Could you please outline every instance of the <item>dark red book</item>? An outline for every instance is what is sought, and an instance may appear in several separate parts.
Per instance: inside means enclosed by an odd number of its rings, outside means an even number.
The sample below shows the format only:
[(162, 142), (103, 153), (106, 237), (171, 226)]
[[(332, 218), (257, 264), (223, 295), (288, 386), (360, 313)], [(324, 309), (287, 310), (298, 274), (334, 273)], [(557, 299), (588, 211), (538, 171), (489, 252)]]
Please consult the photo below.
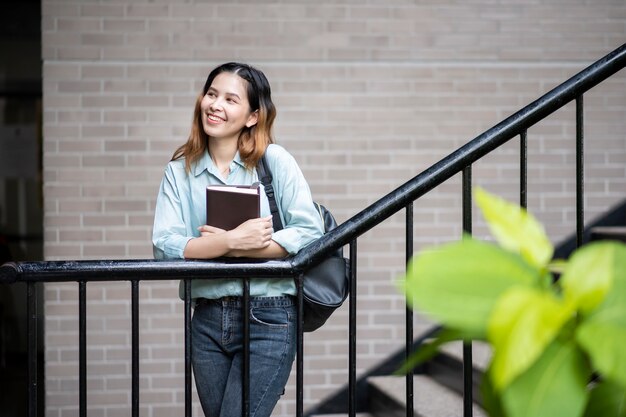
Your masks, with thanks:
[(215, 185), (207, 186), (206, 193), (206, 199), (207, 215), (206, 224), (226, 230), (232, 230), (247, 220), (260, 217), (260, 187), (258, 182), (249, 186)]

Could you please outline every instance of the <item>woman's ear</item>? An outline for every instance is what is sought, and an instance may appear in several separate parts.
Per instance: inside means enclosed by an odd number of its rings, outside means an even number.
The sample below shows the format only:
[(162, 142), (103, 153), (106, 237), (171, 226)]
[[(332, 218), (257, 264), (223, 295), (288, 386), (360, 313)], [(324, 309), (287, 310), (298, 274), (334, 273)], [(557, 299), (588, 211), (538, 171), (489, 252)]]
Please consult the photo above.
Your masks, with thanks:
[(258, 120), (259, 109), (258, 111), (258, 109), (251, 113), (246, 123), (246, 127), (250, 128), (251, 127), (257, 124)]

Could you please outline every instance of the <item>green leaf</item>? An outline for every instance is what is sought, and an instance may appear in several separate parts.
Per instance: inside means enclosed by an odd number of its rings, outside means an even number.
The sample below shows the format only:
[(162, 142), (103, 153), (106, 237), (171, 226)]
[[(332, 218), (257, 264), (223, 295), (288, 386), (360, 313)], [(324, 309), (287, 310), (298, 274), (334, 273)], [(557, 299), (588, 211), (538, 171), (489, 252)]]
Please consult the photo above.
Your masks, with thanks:
[(469, 238), (443, 246), (437, 250), (424, 252), (412, 260), (409, 266), (406, 278), (402, 284), (408, 302), (443, 323), (446, 327), (458, 329), (473, 334), (478, 338), (485, 338), (488, 318), (497, 297), (503, 292), (514, 285), (537, 286), (540, 278), (539, 271), (531, 267), (518, 256), (493, 245)]
[(519, 254), (529, 263), (539, 268), (545, 268), (552, 257), (554, 249), (546, 234), (542, 225), (529, 213), (523, 208), (515, 204), (510, 203), (494, 195), (487, 192), (480, 187), (476, 187), (475, 196), (477, 204), (482, 211), (492, 233), (500, 245), (506, 249)]
[(536, 361), (544, 350), (555, 338), (563, 326), (572, 316), (573, 311), (571, 307), (557, 299), (551, 293), (531, 288), (519, 287), (513, 287), (502, 295), (496, 304), (490, 317), (487, 336), (494, 349), (494, 354), (491, 368), (494, 386), (498, 390), (502, 390)]
[(618, 251), (618, 246), (611, 242), (599, 242), (587, 245), (576, 251), (572, 256), (566, 267), (560, 280), (566, 299), (571, 300), (583, 314), (588, 314), (604, 301), (606, 295), (613, 284), (615, 271), (613, 259)]
[(591, 373), (587, 366), (583, 355), (572, 342), (564, 343), (557, 339), (546, 349), (537, 362), (504, 390), (501, 397), (503, 406), (508, 417), (550, 417), (558, 416), (577, 417), (582, 415), (589, 393), (585, 388)]
[(576, 334), (576, 340), (590, 356), (593, 365), (604, 377), (614, 380), (626, 388), (626, 245), (615, 242), (612, 263), (613, 285), (603, 301), (581, 324)]
[(563, 274), (567, 266), (567, 260), (561, 259), (553, 259), (548, 265), (548, 270), (554, 273)]
[(623, 387), (610, 380), (604, 380), (592, 389), (590, 397), (585, 412), (584, 417), (596, 417), (600, 416), (613, 417), (626, 417), (626, 388)]
[(607, 310), (582, 324), (578, 330), (577, 335), (577, 340), (583, 348), (590, 356), (594, 367), (603, 375), (609, 378), (614, 379), (626, 387), (626, 306), (622, 306), (621, 309), (616, 309)]
[(497, 392), (493, 385), (492, 381), (488, 374), (483, 376), (481, 383), (480, 390), (482, 401), (482, 405), (485, 411), (488, 413), (489, 417), (506, 417), (504, 411), (500, 392)]

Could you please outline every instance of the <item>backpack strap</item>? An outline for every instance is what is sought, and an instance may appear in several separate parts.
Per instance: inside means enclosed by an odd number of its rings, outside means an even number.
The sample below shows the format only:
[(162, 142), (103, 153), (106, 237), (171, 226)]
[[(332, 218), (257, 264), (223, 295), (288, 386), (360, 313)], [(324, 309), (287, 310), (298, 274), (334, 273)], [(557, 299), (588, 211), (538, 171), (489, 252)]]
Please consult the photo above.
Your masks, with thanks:
[(272, 213), (273, 227), (276, 232), (277, 231), (283, 229), (282, 221), (281, 221), (272, 184), (273, 179), (271, 171), (267, 163), (266, 153), (264, 153), (257, 166), (257, 172), (260, 180), (264, 187), (265, 193), (268, 199), (271, 215)]

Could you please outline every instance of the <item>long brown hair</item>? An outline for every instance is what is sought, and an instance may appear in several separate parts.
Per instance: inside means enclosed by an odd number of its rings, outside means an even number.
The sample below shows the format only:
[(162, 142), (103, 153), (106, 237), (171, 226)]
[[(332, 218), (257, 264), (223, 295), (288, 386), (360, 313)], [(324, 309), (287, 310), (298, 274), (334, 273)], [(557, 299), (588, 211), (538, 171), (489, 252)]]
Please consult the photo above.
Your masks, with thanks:
[(211, 71), (201, 92), (196, 99), (191, 130), (187, 142), (176, 150), (172, 157), (172, 161), (184, 157), (187, 172), (191, 172), (191, 166), (199, 160), (208, 148), (208, 135), (204, 132), (201, 116), (201, 102), (216, 76), (223, 72), (227, 72), (239, 75), (243, 79), (247, 81), (247, 94), (251, 112), (258, 111), (257, 123), (251, 127), (244, 127), (238, 139), (238, 150), (243, 163), (250, 169), (255, 167), (269, 144), (273, 143), (272, 130), (273, 123), (276, 116), (276, 109), (272, 101), (270, 85), (263, 72), (249, 65), (235, 62), (230, 62), (220, 65)]

